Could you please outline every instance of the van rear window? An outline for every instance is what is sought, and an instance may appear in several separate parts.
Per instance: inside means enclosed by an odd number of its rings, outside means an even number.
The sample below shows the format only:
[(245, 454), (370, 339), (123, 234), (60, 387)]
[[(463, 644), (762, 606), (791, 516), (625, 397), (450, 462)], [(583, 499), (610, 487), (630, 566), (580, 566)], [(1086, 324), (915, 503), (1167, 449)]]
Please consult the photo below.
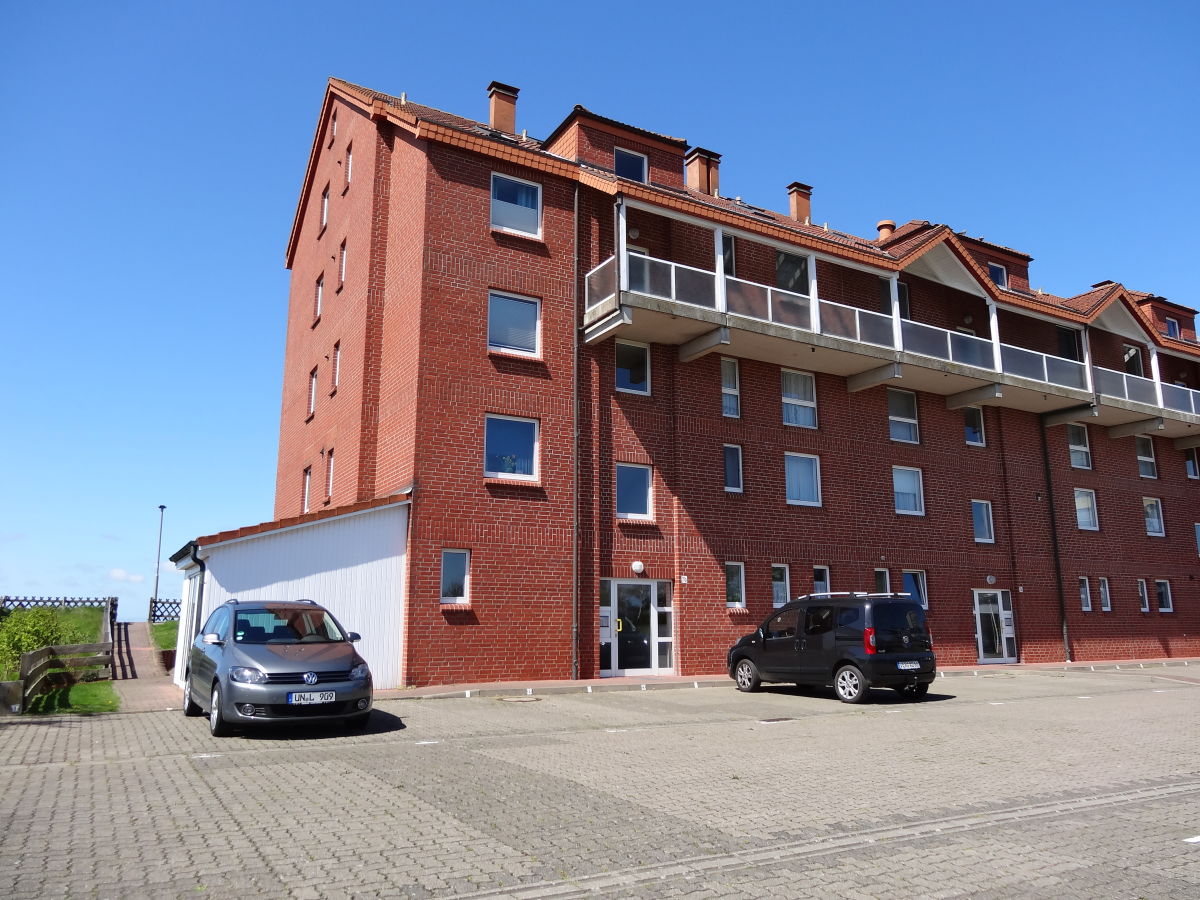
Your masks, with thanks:
[(921, 633), (927, 632), (925, 612), (918, 603), (878, 603), (873, 605), (873, 622), (877, 631), (887, 630), (894, 631), (907, 631)]

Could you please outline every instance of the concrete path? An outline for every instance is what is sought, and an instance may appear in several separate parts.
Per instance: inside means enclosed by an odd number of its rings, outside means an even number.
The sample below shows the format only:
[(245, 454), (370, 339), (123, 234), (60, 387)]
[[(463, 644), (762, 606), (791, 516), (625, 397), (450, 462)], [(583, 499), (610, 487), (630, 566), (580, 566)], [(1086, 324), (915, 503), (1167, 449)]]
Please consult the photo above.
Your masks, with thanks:
[(152, 642), (147, 622), (117, 622), (114, 627), (114, 650), (113, 683), (120, 700), (120, 712), (157, 711), (180, 707), (182, 693), (173, 683), (170, 675), (162, 667), (157, 648)]

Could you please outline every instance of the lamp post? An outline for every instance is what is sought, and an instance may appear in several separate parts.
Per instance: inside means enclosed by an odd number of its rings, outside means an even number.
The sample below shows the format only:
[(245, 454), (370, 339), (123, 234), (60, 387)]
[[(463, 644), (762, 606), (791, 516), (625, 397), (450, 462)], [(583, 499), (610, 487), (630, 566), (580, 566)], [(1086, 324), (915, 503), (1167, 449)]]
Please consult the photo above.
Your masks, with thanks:
[(159, 580), (159, 574), (161, 559), (161, 545), (165, 505), (159, 505), (160, 515), (160, 521), (156, 554), (156, 570), (154, 588), (150, 612), (150, 619), (153, 620), (154, 610), (158, 598)]

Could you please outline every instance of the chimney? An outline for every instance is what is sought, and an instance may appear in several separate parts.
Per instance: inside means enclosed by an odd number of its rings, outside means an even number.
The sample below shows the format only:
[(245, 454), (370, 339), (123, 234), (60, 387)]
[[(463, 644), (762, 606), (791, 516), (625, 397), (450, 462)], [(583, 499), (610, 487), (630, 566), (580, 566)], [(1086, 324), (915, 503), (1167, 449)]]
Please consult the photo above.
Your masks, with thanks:
[(489, 126), (494, 130), (510, 134), (515, 134), (516, 103), (519, 89), (494, 80), (488, 87), (489, 101)]
[(878, 241), (885, 241), (891, 237), (896, 228), (896, 222), (889, 220), (881, 220), (876, 225), (878, 232)]
[(695, 146), (685, 157), (685, 180), (687, 187), (712, 196), (719, 196), (719, 166), (721, 155)]
[(811, 220), (811, 201), (812, 187), (797, 181), (788, 185), (789, 201), (789, 216), (799, 222), (804, 223)]

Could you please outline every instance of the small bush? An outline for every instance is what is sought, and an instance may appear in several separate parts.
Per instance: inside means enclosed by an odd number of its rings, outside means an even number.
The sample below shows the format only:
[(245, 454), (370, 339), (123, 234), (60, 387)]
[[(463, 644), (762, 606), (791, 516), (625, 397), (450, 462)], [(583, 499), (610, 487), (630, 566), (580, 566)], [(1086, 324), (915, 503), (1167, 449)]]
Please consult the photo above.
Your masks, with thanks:
[(97, 640), (99, 622), (103, 611), (84, 608), (68, 610), (42, 607), (37, 608), (13, 610), (0, 621), (0, 671), (6, 678), (18, 678), (21, 654), (47, 646), (91, 642)]

